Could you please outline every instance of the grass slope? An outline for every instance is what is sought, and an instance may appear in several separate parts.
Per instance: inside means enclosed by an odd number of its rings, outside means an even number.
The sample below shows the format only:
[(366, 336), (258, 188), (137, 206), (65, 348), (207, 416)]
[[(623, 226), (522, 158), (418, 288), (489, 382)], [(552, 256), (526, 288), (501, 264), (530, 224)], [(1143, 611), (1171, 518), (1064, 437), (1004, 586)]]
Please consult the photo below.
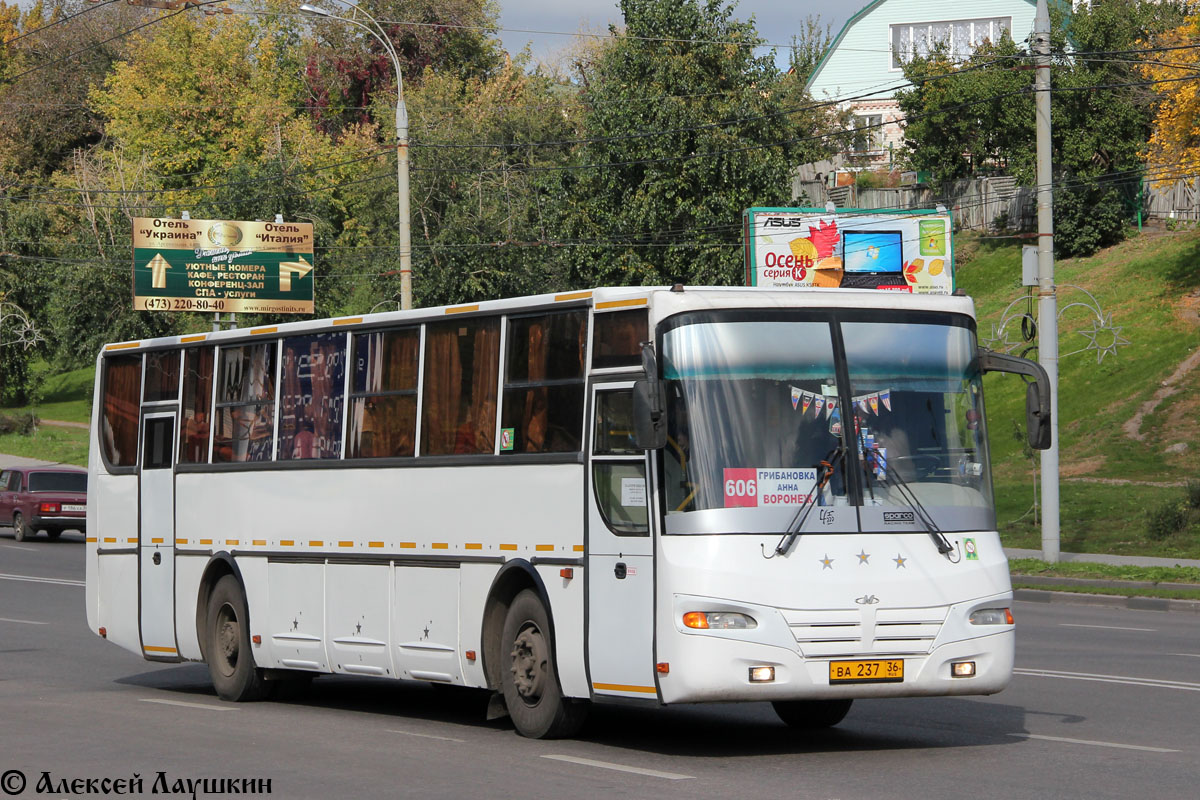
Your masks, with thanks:
[[(1144, 417), (1137, 440), (1122, 429), (1200, 343), (1200, 328), (1195, 320), (1196, 289), (1200, 284), (1200, 232), (1168, 233), (1150, 230), (1091, 258), (1059, 260), (1056, 264), (1060, 326), (1059, 402), (1061, 534), (1062, 550), (1200, 558), (1200, 527), (1194, 526), (1160, 540), (1147, 536), (1146, 513), (1153, 507), (1185, 498), (1179, 484), (1200, 474), (1200, 449), (1197, 445), (1200, 368), (1180, 380), (1177, 391)], [(1034, 471), (1038, 460), (1028, 458), (1014, 434), (1015, 424), (1023, 425), (1024, 386), (1013, 376), (993, 375), (986, 377), (989, 431), (1000, 527), (1006, 545), (1040, 548), (1040, 527), (1029, 510), (1034, 502)], [(976, 299), (981, 340), (991, 336), (1012, 301), (1021, 297), (1021, 244), (1014, 240), (974, 240), (964, 237), (968, 259), (958, 267), (958, 284)], [(1090, 303), (1089, 293), (1130, 344), (1098, 361), (1095, 350), (1085, 350), (1098, 321), (1082, 303)], [(1102, 330), (1093, 336), (1101, 347), (1112, 342), (1112, 333)], [(1019, 325), (1009, 325), (1008, 341), (1020, 341)], [(1169, 445), (1188, 444), (1184, 452), (1166, 452)], [(1141, 481), (1160, 485), (1127, 484), (1123, 481)]]

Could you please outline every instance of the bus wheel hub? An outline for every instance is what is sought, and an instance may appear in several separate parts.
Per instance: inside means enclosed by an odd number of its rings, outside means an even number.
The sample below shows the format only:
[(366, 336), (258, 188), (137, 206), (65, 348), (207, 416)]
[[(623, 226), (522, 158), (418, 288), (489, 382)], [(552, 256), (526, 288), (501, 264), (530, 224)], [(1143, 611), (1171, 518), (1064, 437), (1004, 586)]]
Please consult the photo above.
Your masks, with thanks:
[(526, 627), (516, 636), (511, 653), (514, 684), (518, 693), (527, 703), (534, 704), (541, 697), (547, 669), (546, 642), (537, 627)]

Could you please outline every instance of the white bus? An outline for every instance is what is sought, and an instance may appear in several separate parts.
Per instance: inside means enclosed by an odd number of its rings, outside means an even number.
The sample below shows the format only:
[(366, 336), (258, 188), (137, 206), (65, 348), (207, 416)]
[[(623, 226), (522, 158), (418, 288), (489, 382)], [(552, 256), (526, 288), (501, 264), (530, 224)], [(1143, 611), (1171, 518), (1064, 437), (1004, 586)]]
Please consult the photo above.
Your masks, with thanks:
[(1037, 364), (976, 349), (974, 309), (969, 298), (861, 290), (806, 291), (680, 287), (607, 289), (110, 344), (99, 355), (91, 440), (86, 562), (88, 622), (93, 632), (154, 662), (206, 661), (219, 697), (234, 701), (263, 698), (275, 687), (328, 672), (491, 688), (490, 714), (509, 713), (519, 733), (537, 738), (576, 732), (591, 701), (618, 698), (652, 704), (771, 700), (783, 721), (804, 728), (837, 724), (854, 698), (995, 693), (1010, 680), (1014, 642), (1010, 581), (995, 522), (980, 376), (990, 368), (1027, 374), (1031, 441), (1045, 447), (1049, 383)]

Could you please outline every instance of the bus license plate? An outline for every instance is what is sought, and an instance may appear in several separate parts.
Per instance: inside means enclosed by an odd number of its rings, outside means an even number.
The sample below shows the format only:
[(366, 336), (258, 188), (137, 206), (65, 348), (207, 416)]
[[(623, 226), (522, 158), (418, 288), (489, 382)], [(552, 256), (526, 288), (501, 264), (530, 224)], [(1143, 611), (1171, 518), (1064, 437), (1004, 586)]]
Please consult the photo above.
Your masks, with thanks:
[(879, 660), (832, 661), (829, 665), (829, 677), (830, 683), (856, 683), (903, 682), (904, 664), (902, 659)]

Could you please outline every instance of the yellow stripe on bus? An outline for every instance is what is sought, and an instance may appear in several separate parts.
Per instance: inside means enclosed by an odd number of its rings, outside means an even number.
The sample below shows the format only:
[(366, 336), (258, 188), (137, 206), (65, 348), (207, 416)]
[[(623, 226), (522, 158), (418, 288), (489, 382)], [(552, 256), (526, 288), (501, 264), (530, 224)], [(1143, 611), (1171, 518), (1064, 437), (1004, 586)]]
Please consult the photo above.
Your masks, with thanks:
[(202, 545), (211, 545), (213, 544), (213, 540), (211, 539), (200, 539), (199, 542)]
[(432, 549), (436, 549), (443, 550), (448, 549), (448, 543), (434, 543), (431, 545)]
[(517, 550), (518, 546), (515, 544), (500, 544), (499, 547), (500, 550), (513, 551)]
[(280, 543), (281, 546), (289, 547), (294, 546), (294, 540), (281, 540)]
[(311, 540), (307, 543), (311, 547), (320, 547), (324, 546), (324, 542), (320, 540)]
[(256, 546), (265, 546), (266, 544), (266, 540), (253, 540), (253, 545)]
[(482, 550), (482, 543), (465, 543), (465, 549), (470, 550)]
[(636, 306), (642, 306), (647, 305), (648, 301), (644, 296), (643, 298), (635, 298), (623, 300), (606, 301), (596, 304), (595, 308), (598, 310)]
[(224, 543), (228, 546), (237, 546), (240, 544), (240, 540), (236, 539), (226, 539)]
[(113, 351), (136, 348), (140, 346), (141, 342), (137, 341), (135, 342), (131, 342), (107, 345), (105, 348), (106, 351)]
[(269, 327), (264, 327), (250, 330), (250, 334), (253, 335), (272, 334), (277, 332), (278, 328), (275, 326), (271, 326)]
[(363, 317), (349, 317), (347, 318), (336, 319), (331, 323), (335, 326), (357, 324), (363, 322)]
[(188, 544), (188, 539), (178, 538), (175, 541), (176, 545), (184, 545)]
[(593, 688), (598, 691), (614, 691), (653, 694), (657, 693), (656, 688), (652, 686), (648, 687), (644, 686), (598, 683), (594, 683)]
[(154, 544), (160, 544), (164, 543), (164, 538), (160, 537), (153, 537), (150, 541)]
[(584, 545), (574, 545), (572, 549), (576, 552), (583, 552), (585, 548), (584, 549)]
[(535, 551), (553, 551), (555, 546), (551, 545), (546, 545), (540, 544), (535, 547)]
[(380, 541), (369, 541), (369, 547), (374, 548), (384, 548), (384, 542)]
[(344, 540), (339, 542), (339, 546), (344, 548), (353, 547), (355, 542), (349, 541)]
[(479, 310), (479, 304), (473, 304), (471, 305), (466, 305), (446, 308), (444, 313), (448, 315), (452, 314), (467, 313), (474, 312)]
[(592, 291), (580, 291), (582, 292), (576, 292), (555, 295), (555, 302), (560, 302), (585, 299), (592, 297)]
[(416, 548), (416, 542), (401, 542), (399, 547), (406, 549), (411, 549)]
[(202, 334), (198, 335), (181, 337), (181, 343), (190, 343), (203, 342), (207, 338), (207, 334)]
[(148, 652), (163, 653), (176, 654), (177, 652), (176, 648), (172, 647), (158, 646), (147, 646), (143, 646), (144, 651)]

